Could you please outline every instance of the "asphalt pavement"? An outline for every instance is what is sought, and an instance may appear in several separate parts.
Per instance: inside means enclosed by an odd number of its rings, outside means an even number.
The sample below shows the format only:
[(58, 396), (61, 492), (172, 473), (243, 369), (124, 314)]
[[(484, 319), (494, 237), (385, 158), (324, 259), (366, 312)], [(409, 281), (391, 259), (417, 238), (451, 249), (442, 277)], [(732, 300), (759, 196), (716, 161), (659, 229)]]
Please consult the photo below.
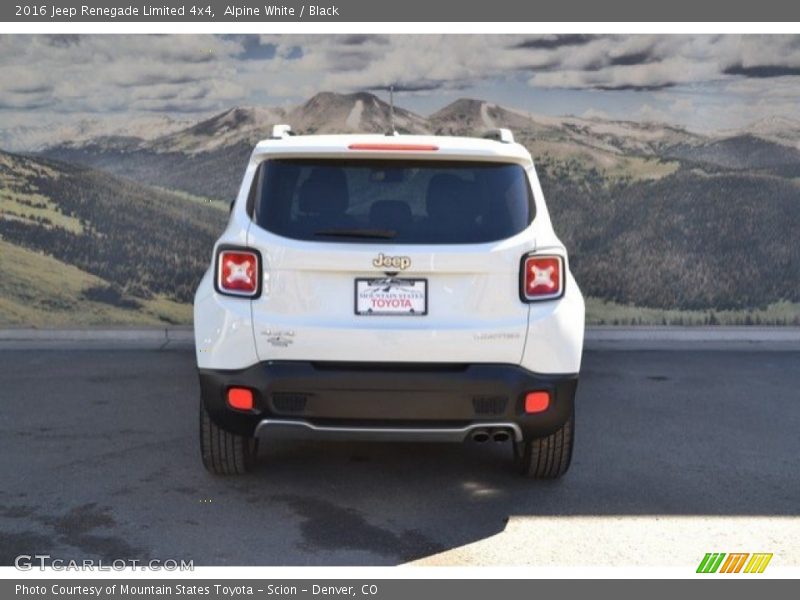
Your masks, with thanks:
[(774, 564), (800, 565), (800, 351), (586, 351), (577, 402), (576, 447), (572, 468), (562, 481), (539, 483), (521, 479), (513, 472), (509, 445), (318, 442), (286, 439), (263, 440), (258, 470), (241, 478), (215, 478), (202, 469), (197, 442), (198, 387), (191, 350), (164, 346), (164, 350), (2, 350), (0, 360), (0, 565), (10, 565), (18, 554), (45, 554), (64, 559), (191, 559), (198, 565), (392, 565), (415, 561), (423, 564), (652, 565), (696, 564), (706, 551), (775, 552)]

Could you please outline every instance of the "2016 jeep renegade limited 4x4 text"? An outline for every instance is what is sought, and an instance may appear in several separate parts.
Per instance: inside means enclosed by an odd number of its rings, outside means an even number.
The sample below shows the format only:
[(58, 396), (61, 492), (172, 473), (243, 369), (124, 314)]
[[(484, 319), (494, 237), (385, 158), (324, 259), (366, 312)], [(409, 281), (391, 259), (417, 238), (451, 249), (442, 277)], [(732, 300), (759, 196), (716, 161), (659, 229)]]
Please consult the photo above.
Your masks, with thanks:
[(202, 461), (215, 474), (245, 473), (255, 463), (258, 441), (279, 428), (338, 438), (495, 442), (510, 441), (521, 473), (536, 478), (556, 478), (568, 470), (574, 439), (574, 403), (584, 336), (584, 301), (570, 270), (565, 248), (554, 233), (531, 157), (507, 130), (499, 130), (489, 139), (429, 136), (334, 135), (291, 136), (288, 126), (276, 126), (272, 138), (259, 143), (253, 152), (227, 226), (214, 248), (212, 264), (200, 283), (193, 308), (200, 387), (200, 438)]

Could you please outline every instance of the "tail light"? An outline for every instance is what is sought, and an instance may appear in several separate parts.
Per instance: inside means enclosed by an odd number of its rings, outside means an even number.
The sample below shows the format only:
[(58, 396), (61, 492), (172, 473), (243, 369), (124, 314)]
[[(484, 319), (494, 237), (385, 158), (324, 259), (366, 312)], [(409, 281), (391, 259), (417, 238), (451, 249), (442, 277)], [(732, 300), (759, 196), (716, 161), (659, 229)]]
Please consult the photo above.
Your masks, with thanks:
[(547, 300), (560, 298), (564, 292), (564, 261), (562, 257), (557, 255), (528, 255), (523, 257), (520, 278), (520, 296), (522, 300), (527, 302)]
[(347, 149), (352, 150), (381, 151), (415, 151), (419, 152), (428, 151), (439, 151), (439, 146), (428, 144), (419, 144), (397, 143), (392, 142), (390, 143), (354, 143), (349, 145)]
[(216, 273), (215, 286), (217, 291), (222, 294), (250, 298), (257, 298), (261, 292), (261, 257), (259, 252), (253, 249), (229, 246), (222, 246), (217, 249), (216, 264)]

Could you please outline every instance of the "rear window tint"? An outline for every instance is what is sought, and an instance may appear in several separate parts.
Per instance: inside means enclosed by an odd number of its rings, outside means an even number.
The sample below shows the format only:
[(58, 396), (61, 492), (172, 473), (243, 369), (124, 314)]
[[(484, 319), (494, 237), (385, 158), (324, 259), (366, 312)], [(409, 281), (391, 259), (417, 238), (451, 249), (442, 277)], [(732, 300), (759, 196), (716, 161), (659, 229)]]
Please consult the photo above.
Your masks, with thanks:
[(294, 159), (270, 159), (260, 166), (255, 203), (255, 220), (259, 226), (278, 235), (301, 240), (373, 243), (384, 240), (394, 243), (423, 244), (474, 244), (504, 239), (523, 231), (533, 220), (534, 204), (525, 168), (517, 164), (465, 161)]

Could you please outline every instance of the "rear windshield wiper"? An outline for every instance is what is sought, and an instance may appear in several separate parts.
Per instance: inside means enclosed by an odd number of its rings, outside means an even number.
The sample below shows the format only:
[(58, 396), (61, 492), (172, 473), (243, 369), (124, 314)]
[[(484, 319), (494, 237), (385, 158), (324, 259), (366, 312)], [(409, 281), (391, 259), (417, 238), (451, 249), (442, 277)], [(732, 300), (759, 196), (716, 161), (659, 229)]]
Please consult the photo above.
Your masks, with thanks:
[(313, 232), (315, 236), (347, 237), (360, 238), (393, 239), (396, 236), (397, 232), (393, 230), (383, 229), (346, 229), (330, 229)]

